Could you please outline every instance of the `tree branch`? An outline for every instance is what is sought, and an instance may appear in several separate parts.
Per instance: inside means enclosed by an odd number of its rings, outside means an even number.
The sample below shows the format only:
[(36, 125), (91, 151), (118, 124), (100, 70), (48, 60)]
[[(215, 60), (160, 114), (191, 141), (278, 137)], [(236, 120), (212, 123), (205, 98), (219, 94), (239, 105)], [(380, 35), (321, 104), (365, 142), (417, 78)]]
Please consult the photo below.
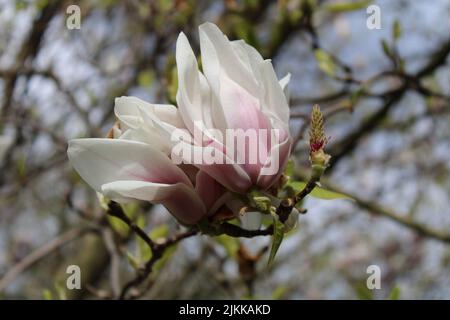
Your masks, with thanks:
[(60, 248), (70, 242), (80, 237), (86, 233), (94, 230), (83, 228), (74, 228), (62, 234), (38, 248), (32, 252), (18, 263), (11, 268), (0, 280), (0, 292), (4, 291), (9, 284), (13, 282), (19, 275), (36, 263), (54, 251)]

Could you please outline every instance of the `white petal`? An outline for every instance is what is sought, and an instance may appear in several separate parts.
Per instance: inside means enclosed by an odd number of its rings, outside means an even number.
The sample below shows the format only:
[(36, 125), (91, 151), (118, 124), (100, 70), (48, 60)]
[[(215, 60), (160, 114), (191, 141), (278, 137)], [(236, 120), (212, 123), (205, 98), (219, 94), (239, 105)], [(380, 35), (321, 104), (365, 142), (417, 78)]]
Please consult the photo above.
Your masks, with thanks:
[(289, 73), (287, 73), (283, 78), (279, 80), (279, 83), (283, 91), (284, 90), (285, 90), (291, 79), (291, 74)]
[[(152, 104), (135, 97), (124, 96), (115, 99), (115, 113), (118, 119), (127, 125), (134, 128), (142, 126), (144, 120), (142, 119), (140, 110), (145, 110), (155, 115), (158, 120), (176, 127), (184, 127), (184, 124), (180, 116), (179, 111), (175, 106), (166, 104)], [(151, 123), (146, 124), (151, 126)]]
[(150, 104), (153, 106), (153, 110), (152, 110), (155, 115), (160, 121), (168, 124), (172, 126), (180, 128), (184, 128), (186, 126), (185, 125), (182, 119), (178, 108), (172, 105), (164, 104)]
[(145, 130), (142, 128), (137, 129), (129, 129), (122, 133), (117, 139), (129, 140), (134, 141), (145, 143), (150, 145), (154, 148), (166, 154), (169, 154), (171, 149), (170, 144), (161, 137), (157, 132)]
[(291, 79), (291, 74), (289, 73), (281, 79), (280, 78), (279, 83), (286, 97), (286, 99), (288, 102), (290, 98), (290, 94), (288, 89), (288, 85)]
[(260, 83), (261, 79), (260, 65), (264, 60), (260, 54), (255, 48), (249, 45), (243, 40), (237, 40), (231, 42), (232, 47), (237, 55), (252, 74), (256, 82)]
[[(123, 139), (134, 140), (147, 143), (151, 145), (155, 148), (164, 152), (167, 154), (170, 150), (171, 144), (170, 137), (171, 133), (176, 127), (180, 128), (184, 128), (184, 124), (177, 108), (173, 105), (151, 104), (135, 97), (121, 97), (116, 99), (115, 110), (116, 115), (121, 122), (121, 129), (127, 133), (120, 137)], [(129, 128), (135, 131), (126, 130)]]
[(129, 128), (133, 128), (135, 129), (141, 127), (143, 123), (139, 113), (138, 105), (146, 103), (138, 98), (132, 97), (127, 97), (123, 96), (125, 97), (120, 97), (115, 99), (115, 103), (114, 110), (116, 116), (120, 121), (122, 130), (125, 130)]
[(71, 164), (84, 180), (95, 190), (100, 191), (103, 184), (122, 180), (133, 180), (171, 184), (181, 182), (191, 187), (192, 185), (187, 176), (177, 167), (172, 163), (168, 157), (161, 152), (144, 143), (137, 142), (119, 139), (74, 139), (69, 142), (68, 154)]
[(176, 50), (176, 57), (178, 73), (178, 83), (177, 102), (180, 109), (181, 115), (186, 126), (193, 134), (194, 130), (194, 123), (198, 121), (205, 123), (209, 129), (212, 125), (211, 120), (211, 112), (207, 109), (211, 106), (207, 103), (210, 98), (210, 96), (208, 84), (203, 79), (202, 84), (200, 77), (202, 76), (198, 70), (198, 66), (196, 58), (184, 33), (180, 33), (177, 41)]
[(264, 81), (264, 87), (265, 95), (263, 103), (263, 111), (268, 111), (273, 113), (283, 122), (287, 124), (289, 120), (290, 112), (286, 97), (280, 84), (277, 78), (271, 62), (270, 60), (265, 60), (261, 65), (262, 78)]
[(199, 27), (201, 52), (203, 69), (206, 77), (213, 91), (218, 95), (220, 84), (218, 80), (221, 73), (225, 73), (225, 75), (241, 86), (251, 94), (256, 97), (258, 96), (258, 87), (252, 74), (250, 66), (246, 66), (235, 51), (227, 38), (216, 25), (206, 22)]

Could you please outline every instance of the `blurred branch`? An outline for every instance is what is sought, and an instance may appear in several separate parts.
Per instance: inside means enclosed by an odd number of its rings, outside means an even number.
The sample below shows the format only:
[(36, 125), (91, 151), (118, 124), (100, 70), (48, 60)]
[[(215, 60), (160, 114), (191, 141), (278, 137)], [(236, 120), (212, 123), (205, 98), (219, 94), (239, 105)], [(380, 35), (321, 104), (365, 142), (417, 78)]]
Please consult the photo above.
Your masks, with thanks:
[[(24, 66), (28, 59), (34, 58), (37, 54), (47, 27), (63, 2), (58, 0), (53, 0), (48, 2), (48, 3), (39, 14), (32, 24), (28, 37), (24, 39), (22, 46), (17, 56), (15, 64), (15, 69), (18, 69)], [(4, 78), (4, 87), (3, 102), (0, 108), (1, 115), (4, 116), (9, 112), (15, 87), (19, 74), (17, 73), (12, 73), (7, 77)]]
[(119, 299), (123, 299), (127, 298), (127, 294), (130, 289), (142, 283), (149, 275), (152, 271), (155, 263), (162, 258), (166, 250), (171, 246), (176, 244), (182, 240), (197, 234), (199, 232), (195, 229), (189, 230), (185, 232), (174, 235), (159, 243), (154, 242), (147, 234), (147, 233), (132, 221), (124, 212), (119, 204), (111, 200), (108, 204), (108, 214), (121, 220), (129, 226), (131, 230), (147, 244), (151, 251), (152, 255), (149, 261), (146, 262), (143, 268), (139, 271), (137, 276), (126, 284), (122, 289), (119, 295), (118, 294)]
[(167, 239), (163, 242), (157, 244), (155, 243), (152, 250), (152, 257), (147, 261), (142, 269), (138, 273), (136, 277), (128, 282), (124, 285), (120, 294), (119, 299), (126, 299), (128, 294), (129, 290), (137, 286), (146, 280), (152, 271), (154, 266), (157, 261), (161, 259), (168, 248), (176, 244), (184, 239), (188, 238), (197, 234), (198, 230), (189, 230), (182, 233), (177, 234)]
[(409, 75), (400, 73), (404, 82), (402, 86), (392, 91), (388, 94), (384, 93), (378, 96), (383, 97), (386, 101), (382, 107), (365, 121), (354, 131), (341, 140), (341, 142), (332, 146), (330, 152), (333, 156), (330, 166), (330, 170), (346, 155), (352, 152), (356, 147), (361, 139), (374, 130), (385, 118), (389, 112), (404, 95), (408, 89), (417, 89), (416, 83), (420, 83), (421, 78), (425, 77), (438, 68), (446, 63), (446, 59), (450, 51), (450, 38), (440, 46), (431, 57), (428, 63), (414, 75)]
[(108, 204), (108, 209), (107, 214), (108, 214), (117, 218), (121, 220), (129, 226), (136, 234), (138, 236), (146, 243), (151, 250), (155, 249), (156, 245), (143, 229), (142, 229), (126, 215), (121, 206), (117, 203), (113, 201), (109, 201)]
[(101, 231), (103, 239), (106, 249), (107, 249), (111, 259), (110, 274), (110, 281), (112, 293), (114, 298), (118, 297), (120, 293), (120, 288), (121, 284), (120, 277), (120, 259), (121, 257), (119, 253), (116, 245), (114, 236), (113, 231), (109, 228), (104, 227)]
[(406, 90), (405, 85), (391, 95), (383, 106), (360, 125), (358, 129), (347, 135), (339, 144), (335, 144), (330, 147), (330, 152), (333, 156), (330, 163), (330, 170), (347, 154), (354, 150), (361, 139), (369, 133), (376, 129), (381, 122), (386, 116), (390, 110), (403, 96)]
[[(366, 200), (355, 194), (347, 192), (324, 178), (321, 179), (321, 184), (328, 189), (345, 195), (353, 199), (355, 204), (356, 205), (372, 214), (383, 216), (400, 224), (424, 236), (447, 243), (450, 243), (450, 233), (433, 229), (413, 220), (410, 215), (406, 215), (397, 213), (394, 210), (386, 208), (373, 201)], [(303, 180), (305, 177), (302, 173), (297, 173)]]
[(0, 292), (4, 291), (17, 277), (29, 268), (42, 259), (54, 251), (59, 249), (68, 243), (80, 237), (88, 232), (92, 232), (96, 230), (89, 228), (74, 228), (62, 234), (38, 248), (32, 252), (11, 268), (0, 280)]
[(257, 230), (250, 230), (244, 229), (236, 225), (225, 222), (221, 224), (220, 224), (218, 228), (220, 234), (225, 234), (229, 236), (235, 237), (239, 237), (250, 238), (258, 236), (263, 236), (272, 235), (273, 233), (273, 227), (272, 225), (266, 228), (267, 229)]

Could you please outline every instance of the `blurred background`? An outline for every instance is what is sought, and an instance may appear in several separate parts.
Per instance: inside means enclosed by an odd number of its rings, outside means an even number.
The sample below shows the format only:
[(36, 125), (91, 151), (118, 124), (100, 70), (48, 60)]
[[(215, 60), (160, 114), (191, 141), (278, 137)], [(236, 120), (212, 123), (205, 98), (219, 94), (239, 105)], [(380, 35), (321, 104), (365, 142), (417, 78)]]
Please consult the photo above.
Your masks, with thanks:
[[(355, 200), (323, 200), (308, 198), (304, 205), (308, 212), (300, 217), (299, 227), (283, 242), (272, 269), (266, 267), (267, 253), (259, 259), (258, 254), (271, 240), (266, 236), (243, 240), (223, 236), (215, 238), (199, 236), (184, 240), (167, 253), (149, 278), (135, 292), (136, 297), (152, 299), (230, 299), (249, 298), (282, 299), (383, 299), (394, 296), (404, 299), (450, 299), (450, 67), (447, 62), (450, 51), (450, 0), (410, 1), (233, 0), (225, 1), (162, 0), (134, 1), (101, 0), (69, 1), (43, 0), (29, 1), (0, 0), (0, 297), (6, 299), (92, 299), (116, 297), (125, 283), (135, 276), (135, 267), (145, 261), (151, 253), (120, 222), (106, 216), (96, 195), (72, 170), (66, 156), (67, 140), (77, 137), (105, 137), (114, 122), (114, 97), (133, 95), (154, 103), (174, 103), (176, 90), (175, 42), (180, 31), (185, 32), (198, 55), (198, 25), (206, 21), (215, 22), (230, 39), (244, 39), (273, 61), (278, 77), (291, 73), (291, 132), (296, 139), (295, 160), (297, 173), (301, 176), (308, 163), (307, 118), (313, 103), (319, 103), (327, 119), (326, 130), (331, 139), (327, 149), (334, 159), (323, 180), (324, 186), (350, 194)], [(156, 240), (178, 230), (176, 223), (163, 208), (143, 203), (126, 206), (125, 211)], [(69, 265), (81, 266), (82, 290), (66, 290), (67, 269)], [(381, 271), (381, 290), (369, 290), (366, 285), (369, 265), (378, 265)], [(80, 8), (80, 29), (70, 29), (75, 11), (66, 11), (71, 4)], [(370, 29), (374, 11), (366, 12), (370, 4), (379, 9), (380, 29)]]

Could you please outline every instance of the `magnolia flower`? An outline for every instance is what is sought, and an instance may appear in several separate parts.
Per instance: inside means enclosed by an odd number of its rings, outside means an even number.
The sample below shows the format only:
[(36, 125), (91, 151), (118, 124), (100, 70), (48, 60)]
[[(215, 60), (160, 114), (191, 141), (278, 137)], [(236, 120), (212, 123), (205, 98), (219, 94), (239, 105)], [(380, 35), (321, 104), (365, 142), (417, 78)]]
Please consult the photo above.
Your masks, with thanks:
[[(226, 206), (235, 211), (237, 202), (234, 193), (244, 194), (253, 187), (265, 190), (275, 183), (281, 174), (289, 156), (292, 141), (288, 128), (289, 113), (287, 99), (283, 91), (289, 80), (289, 75), (278, 82), (270, 60), (264, 60), (256, 50), (241, 40), (230, 42), (214, 24), (206, 23), (200, 26), (200, 38), (203, 73), (199, 71), (196, 58), (185, 35), (181, 33), (177, 39), (176, 54), (178, 77), (177, 108), (172, 105), (151, 104), (134, 97), (116, 98), (115, 112), (119, 122), (113, 127), (110, 137), (105, 139), (76, 139), (69, 142), (68, 156), (74, 168), (90, 186), (110, 199), (121, 202), (137, 199), (163, 204), (182, 224), (193, 224)], [(256, 163), (236, 161), (250, 158), (254, 150), (244, 145), (244, 149), (231, 150), (230, 145), (219, 139), (228, 129), (239, 130), (266, 130), (269, 134), (255, 137), (259, 159)], [(222, 158), (223, 162), (192, 161), (190, 154), (196, 159), (212, 153), (215, 159)], [(202, 132), (201, 138), (197, 136), (196, 132)]]
[[(240, 193), (244, 193), (254, 186), (264, 189), (269, 188), (279, 177), (288, 159), (292, 142), (288, 128), (289, 112), (287, 99), (283, 91), (289, 81), (290, 75), (278, 81), (270, 60), (264, 60), (258, 52), (242, 40), (230, 41), (213, 23), (206, 23), (200, 26), (200, 42), (203, 73), (199, 72), (196, 58), (185, 35), (181, 33), (178, 38), (176, 52), (179, 87), (177, 95), (177, 102), (182, 119), (193, 139), (193, 144), (183, 149), (182, 160), (189, 163), (193, 159), (188, 157), (193, 153), (209, 154), (214, 153), (214, 159), (226, 159), (221, 163), (193, 163), (200, 169), (204, 171), (228, 189)], [(229, 146), (236, 142), (237, 138), (225, 143), (216, 137), (218, 133), (220, 137), (228, 136), (226, 130), (233, 130), (245, 138), (245, 134), (252, 138), (258, 137), (251, 142), (258, 147), (254, 149), (246, 145), (230, 151)], [(200, 130), (207, 138), (199, 141), (194, 133)], [(250, 161), (255, 154), (259, 155), (256, 163)], [(267, 136), (258, 134), (266, 131)], [(188, 152), (190, 147), (194, 152)], [(244, 160), (241, 164), (238, 159)]]

